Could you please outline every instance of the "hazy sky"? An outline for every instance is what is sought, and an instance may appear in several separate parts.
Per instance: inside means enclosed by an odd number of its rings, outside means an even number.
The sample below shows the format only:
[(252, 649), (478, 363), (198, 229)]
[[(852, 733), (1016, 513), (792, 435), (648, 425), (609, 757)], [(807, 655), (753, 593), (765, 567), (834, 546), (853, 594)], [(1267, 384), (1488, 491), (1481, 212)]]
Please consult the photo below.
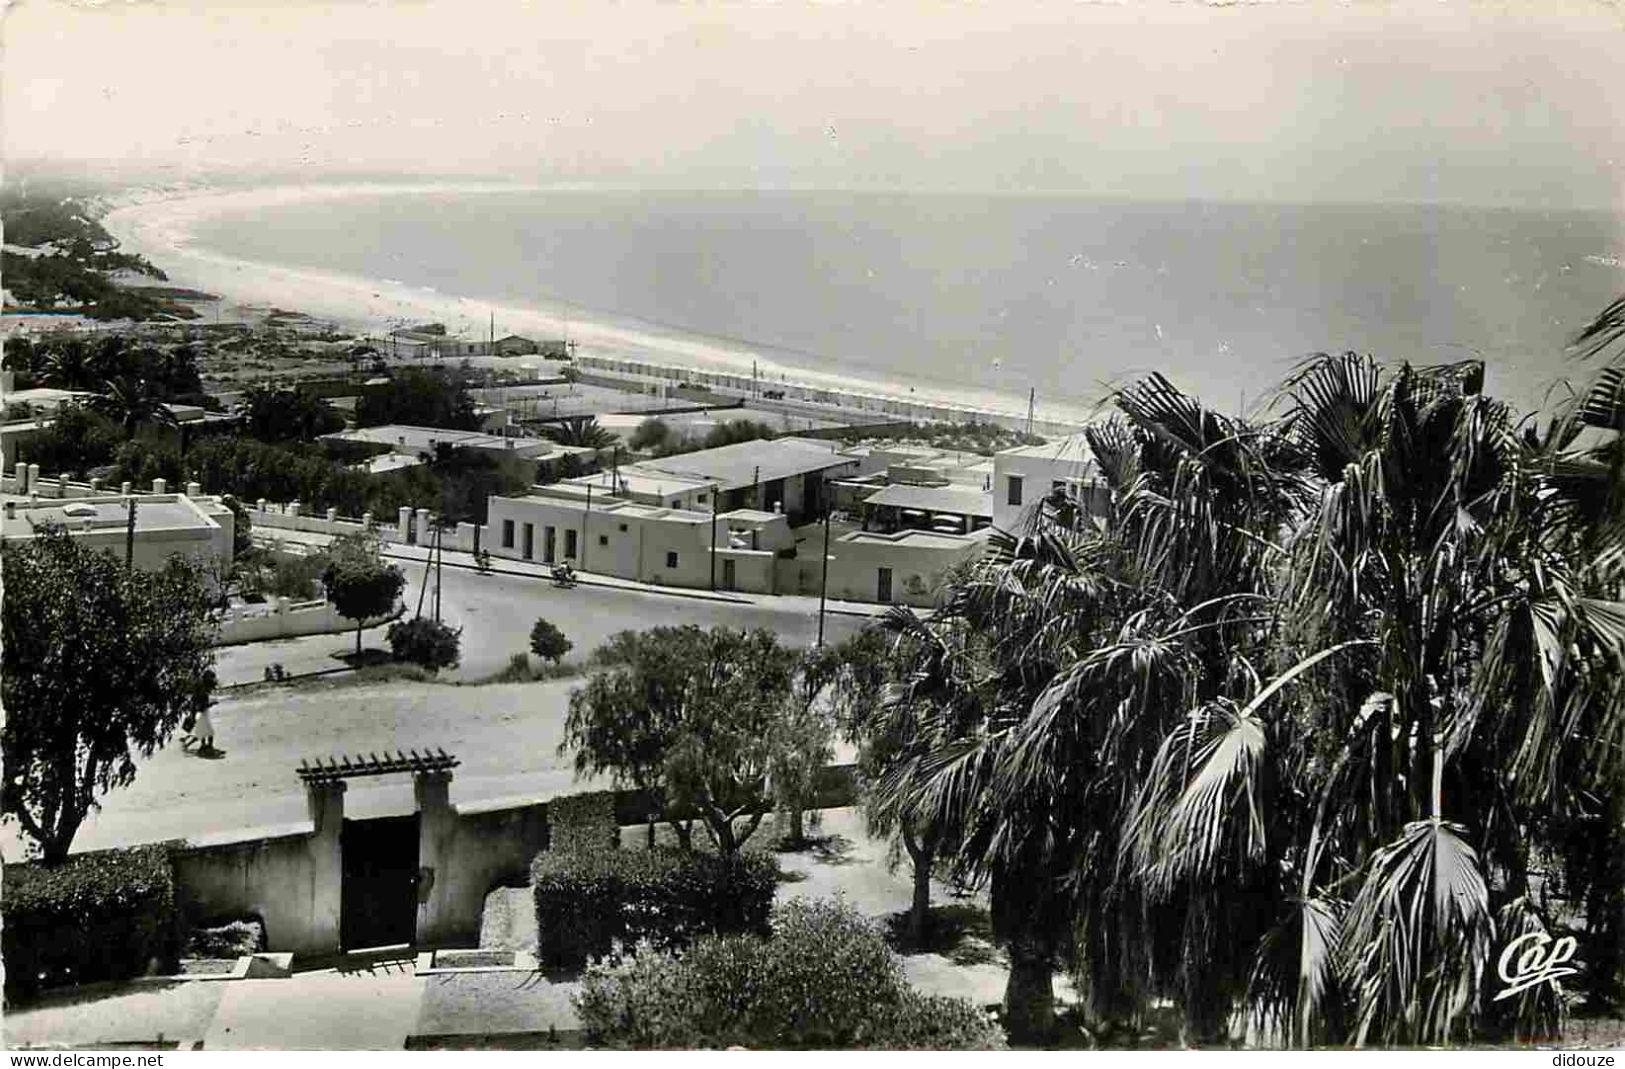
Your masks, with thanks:
[(1365, 201), (1383, 199), (1625, 208), (1625, 7), (1615, 0), (1508, 3), (1093, 4), (1022, 2), (538, 2), (325, 2), (12, 0), (5, 22), (3, 133), (7, 160), (118, 160), (190, 175), (259, 168), (479, 175), (509, 179), (695, 187), (784, 186), (1083, 191), (1111, 195)]

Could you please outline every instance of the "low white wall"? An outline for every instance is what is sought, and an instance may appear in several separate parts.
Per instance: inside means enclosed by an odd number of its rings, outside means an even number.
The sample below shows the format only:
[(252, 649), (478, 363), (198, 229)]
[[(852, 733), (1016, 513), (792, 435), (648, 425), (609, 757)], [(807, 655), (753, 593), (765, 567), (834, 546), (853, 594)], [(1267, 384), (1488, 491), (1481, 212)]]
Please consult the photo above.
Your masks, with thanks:
[[(355, 621), (339, 615), (330, 603), (323, 601), (291, 603), (285, 599), (273, 598), (263, 607), (233, 607), (222, 614), (215, 645), (229, 645), (314, 634), (340, 633), (356, 630)], [(399, 602), (391, 613), (364, 622), (364, 627), (374, 627), (398, 617), (404, 612), (404, 604)]]

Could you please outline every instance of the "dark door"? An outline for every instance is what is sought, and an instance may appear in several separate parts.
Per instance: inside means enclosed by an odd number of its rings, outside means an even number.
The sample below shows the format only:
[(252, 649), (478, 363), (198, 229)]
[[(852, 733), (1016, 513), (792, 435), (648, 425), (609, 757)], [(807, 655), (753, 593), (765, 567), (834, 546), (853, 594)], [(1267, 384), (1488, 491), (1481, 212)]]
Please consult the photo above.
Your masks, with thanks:
[(543, 561), (550, 564), (555, 562), (556, 548), (556, 528), (548, 525), (545, 529)]
[(525, 523), (523, 527), (523, 540), (522, 555), (524, 559), (529, 560), (533, 558), (534, 542), (534, 524), (530, 523)]
[(415, 943), (419, 833), (419, 815), (413, 815), (363, 820), (344, 820), (342, 831), (341, 945), (345, 950)]
[(878, 568), (877, 601), (883, 604), (889, 604), (892, 600), (892, 569), (888, 568)]
[(722, 587), (726, 590), (731, 590), (735, 589), (736, 581), (736, 562), (732, 559), (723, 561), (723, 568)]

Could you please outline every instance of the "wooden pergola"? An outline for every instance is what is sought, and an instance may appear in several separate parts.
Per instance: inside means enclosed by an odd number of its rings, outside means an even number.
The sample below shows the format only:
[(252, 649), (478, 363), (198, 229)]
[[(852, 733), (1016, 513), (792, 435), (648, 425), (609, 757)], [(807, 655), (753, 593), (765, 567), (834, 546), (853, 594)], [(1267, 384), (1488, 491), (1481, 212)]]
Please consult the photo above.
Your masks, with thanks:
[(447, 753), (442, 749), (420, 751), (414, 749), (403, 751), (384, 751), (382, 758), (375, 752), (364, 755), (343, 755), (310, 761), (302, 760), (297, 773), (307, 785), (334, 782), (348, 779), (402, 773), (427, 773), (448, 772), (460, 763), (456, 757)]

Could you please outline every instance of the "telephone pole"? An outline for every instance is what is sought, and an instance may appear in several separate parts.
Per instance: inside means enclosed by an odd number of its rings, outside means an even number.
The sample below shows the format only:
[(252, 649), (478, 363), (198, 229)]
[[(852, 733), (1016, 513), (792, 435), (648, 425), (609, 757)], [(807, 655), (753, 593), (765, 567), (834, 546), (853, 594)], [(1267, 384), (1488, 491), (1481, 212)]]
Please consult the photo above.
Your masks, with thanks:
[(442, 529), (437, 522), (435, 537), (436, 565), (435, 569), (436, 579), (436, 595), (434, 605), (434, 617), (436, 624), (440, 623), (441, 617), (441, 594), (443, 571), (443, 552)]
[(137, 503), (133, 494), (128, 500), (128, 513), (126, 533), (126, 565), (127, 571), (133, 569), (133, 560), (134, 538), (136, 522)]
[(824, 631), (827, 591), (830, 530), (830, 505), (826, 499), (824, 510), (824, 535), (818, 625), (817, 646), (822, 647), (824, 643)]

